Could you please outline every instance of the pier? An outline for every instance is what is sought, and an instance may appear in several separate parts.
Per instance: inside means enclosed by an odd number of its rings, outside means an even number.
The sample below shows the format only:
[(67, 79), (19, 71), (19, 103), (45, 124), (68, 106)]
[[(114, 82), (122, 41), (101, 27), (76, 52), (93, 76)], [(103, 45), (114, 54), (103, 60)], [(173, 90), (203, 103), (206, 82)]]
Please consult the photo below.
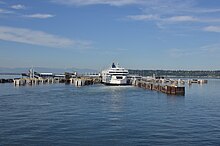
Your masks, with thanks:
[(76, 78), (70, 78), (69, 80), (71, 85), (72, 84), (76, 86), (76, 87), (80, 87), (83, 86), (96, 84), (101, 83), (101, 78), (97, 77), (78, 77)]
[(188, 84), (192, 85), (191, 84), (193, 83), (202, 84), (207, 84), (209, 82), (207, 80), (199, 79), (190, 79), (192, 80), (188, 80)]
[(146, 89), (152, 90), (160, 92), (167, 94), (174, 95), (185, 95), (185, 88), (184, 86), (172, 85), (173, 84), (169, 85), (164, 85), (152, 82), (149, 82), (141, 80), (137, 80), (133, 85), (141, 88)]
[(51, 73), (36, 73), (32, 68), (29, 72), (29, 74), (26, 74), (25, 77), (14, 79), (12, 80), (15, 86), (33, 85), (44, 84), (48, 83), (49, 84), (58, 83), (62, 83), (74, 85), (77, 87), (85, 86), (87, 85), (91, 85), (99, 83), (101, 83), (101, 79), (99, 75), (95, 74), (89, 75), (90, 74), (82, 75), (78, 75), (75, 73), (70, 73), (66, 72), (63, 74), (58, 74), (58, 75)]
[(133, 77), (130, 79), (130, 83), (134, 86), (139, 87), (145, 89), (152, 90), (167, 94), (172, 95), (185, 95), (185, 81), (184, 81), (180, 79), (172, 79), (158, 78), (152, 77), (148, 78), (144, 77), (139, 77), (137, 78)]
[[(207, 84), (208, 80), (196, 79), (186, 80), (178, 79), (174, 79), (156, 78), (152, 77), (150, 78), (138, 76), (138, 77), (131, 76), (128, 80), (128, 84), (137, 87), (149, 90), (156, 91), (170, 95), (185, 95), (185, 84), (191, 85), (193, 83), (203, 84)], [(63, 77), (56, 77), (50, 78), (52, 77), (42, 78), (37, 78), (33, 76), (31, 77), (33, 78), (22, 78), (11, 80), (10, 81), (14, 83), (15, 86), (33, 85), (46, 84), (60, 83), (64, 83), (72, 85), (76, 87), (89, 86), (87, 85), (101, 84), (101, 77), (97, 75), (98, 76), (73, 76), (69, 74)]]
[[(98, 84), (102, 83), (102, 78), (99, 74), (95, 73), (91, 74), (83, 74), (71, 73), (65, 72), (64, 74), (42, 73), (37, 73), (32, 69), (26, 74), (22, 73), (22, 78), (10, 79), (2, 79), (1, 78), (0, 83), (14, 83), (15, 86), (34, 85), (44, 84), (63, 83), (72, 85), (76, 87), (80, 87), (89, 85)], [(208, 81), (203, 79), (190, 79), (186, 80), (180, 79), (173, 79), (161, 77), (157, 77), (154, 75), (151, 77), (147, 77), (132, 75), (128, 75), (127, 85), (131, 85), (145, 89), (151, 90), (163, 93), (170, 95), (185, 95), (185, 84), (186, 82), (189, 86), (190, 85), (194, 83), (201, 84), (207, 84)], [(16, 75), (20, 73), (18, 73), (11, 73), (7, 75)], [(7, 73), (2, 73), (5, 74)]]
[(15, 86), (30, 85), (44, 84), (48, 83), (48, 84), (52, 83), (50, 84), (55, 83), (59, 83), (60, 81), (59, 79), (49, 78), (45, 79), (41, 78), (19, 78), (21, 79), (16, 79), (12, 80), (15, 82), (13, 82)]
[(95, 77), (91, 78), (87, 77), (76, 77), (74, 78), (65, 79), (57, 78), (26, 78), (14, 79), (13, 82), (15, 86), (33, 85), (44, 84), (62, 83), (65, 83), (75, 85), (77, 87), (85, 86), (87, 85), (91, 85), (99, 83), (101, 83), (101, 82), (100, 78)]

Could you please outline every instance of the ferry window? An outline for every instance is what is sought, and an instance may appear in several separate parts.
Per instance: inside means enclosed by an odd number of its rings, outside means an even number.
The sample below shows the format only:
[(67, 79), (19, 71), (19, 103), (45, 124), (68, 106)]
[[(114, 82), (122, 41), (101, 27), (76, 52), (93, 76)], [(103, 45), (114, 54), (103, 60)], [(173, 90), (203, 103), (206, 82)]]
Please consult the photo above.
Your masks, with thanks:
[(115, 77), (118, 79), (123, 79), (123, 77)]
[(108, 72), (111, 73), (129, 73), (127, 72)]

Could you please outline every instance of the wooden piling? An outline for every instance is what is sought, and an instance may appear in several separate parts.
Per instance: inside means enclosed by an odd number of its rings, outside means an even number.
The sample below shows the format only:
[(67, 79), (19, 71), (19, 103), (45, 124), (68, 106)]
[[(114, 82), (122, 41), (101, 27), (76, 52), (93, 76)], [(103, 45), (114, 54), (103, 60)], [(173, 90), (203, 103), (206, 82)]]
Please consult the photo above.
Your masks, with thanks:
[[(153, 90), (167, 94), (174, 95), (185, 95), (185, 87), (180, 87), (176, 85), (164, 85), (159, 83), (161, 82), (157, 81), (151, 81), (149, 82), (141, 80), (137, 80), (134, 85), (139, 87), (142, 88), (146, 89)], [(175, 83), (175, 82), (176, 81), (172, 82)]]

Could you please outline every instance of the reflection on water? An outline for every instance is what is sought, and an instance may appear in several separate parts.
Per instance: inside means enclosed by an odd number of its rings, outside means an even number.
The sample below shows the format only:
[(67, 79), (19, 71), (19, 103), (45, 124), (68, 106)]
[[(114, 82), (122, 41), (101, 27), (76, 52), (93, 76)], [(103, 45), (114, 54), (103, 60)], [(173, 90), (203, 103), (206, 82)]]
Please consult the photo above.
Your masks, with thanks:
[(167, 95), (167, 102), (171, 104), (179, 104), (177, 103), (184, 104), (185, 102), (185, 96), (179, 96)]
[(220, 135), (220, 105), (220, 94), (219, 90), (220, 84), (220, 80), (212, 80), (203, 85), (195, 84), (186, 87), (186, 96), (172, 96), (152, 91), (130, 86), (108, 86), (100, 85), (88, 86), (77, 88), (71, 85), (57, 84), (50, 85), (48, 84), (36, 86), (29, 86), (15, 87), (11, 84), (0, 84), (0, 145), (180, 145), (217, 145), (220, 143), (219, 139)]

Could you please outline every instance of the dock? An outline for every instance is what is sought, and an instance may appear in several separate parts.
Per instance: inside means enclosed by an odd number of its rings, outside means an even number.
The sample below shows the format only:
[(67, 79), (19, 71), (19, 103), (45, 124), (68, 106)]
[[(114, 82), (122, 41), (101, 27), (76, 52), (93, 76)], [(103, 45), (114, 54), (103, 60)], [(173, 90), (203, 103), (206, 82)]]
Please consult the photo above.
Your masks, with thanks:
[[(0, 83), (14, 83), (15, 86), (36, 85), (42, 84), (46, 84), (63, 83), (72, 85), (76, 87), (80, 87), (102, 83), (102, 78), (99, 74), (95, 73), (91, 74), (82, 74), (80, 75), (75, 72), (76, 73), (71, 73), (65, 72), (64, 74), (42, 73), (38, 73), (31, 69), (28, 74), (22, 74), (22, 78), (10, 79), (0, 79)], [(176, 79), (160, 77), (157, 77), (153, 75), (152, 77), (146, 77), (134, 75), (129, 75), (127, 84), (130, 85), (149, 90), (151, 90), (163, 93), (170, 95), (185, 95), (185, 84), (186, 84), (190, 85), (194, 83), (201, 84), (207, 84), (209, 80), (199, 79), (190, 79), (186, 80), (180, 79)]]
[(190, 79), (189, 81), (188, 79), (188, 84), (196, 83), (199, 84), (207, 84), (209, 82), (207, 80), (201, 79)]
[(101, 83), (101, 78), (97, 77), (77, 77), (75, 78), (70, 78), (69, 80), (70, 84), (72, 84), (76, 86), (76, 87), (80, 87), (83, 86), (96, 84)]
[(99, 77), (73, 77), (69, 78), (24, 78), (14, 79), (13, 82), (15, 86), (33, 85), (46, 84), (60, 83), (64, 83), (74, 85), (77, 87), (85, 86), (87, 85), (91, 85), (99, 83), (101, 83), (101, 78)]
[[(190, 85), (193, 83), (203, 84), (207, 84), (207, 80), (200, 80), (202, 79), (194, 80), (190, 80), (186, 81), (179, 79), (167, 79), (161, 78), (163, 79), (158, 79), (150, 78), (152, 79), (147, 79), (144, 77), (141, 77), (137, 78), (130, 78), (128, 84), (141, 88), (149, 90), (151, 90), (163, 93), (170, 95), (180, 95), (184, 96), (185, 94), (185, 83), (187, 83)], [(99, 76), (90, 76), (92, 77), (86, 76), (75, 76), (73, 77), (71, 76), (67, 78), (34, 78), (36, 77), (30, 78), (24, 78), (14, 79), (13, 82), (15, 86), (34, 85), (45, 84), (64, 83), (68, 84), (73, 85), (76, 87), (88, 86), (89, 85), (100, 84), (101, 82), (101, 77)]]
[(146, 79), (140, 78), (142, 79), (135, 79), (131, 80), (133, 86), (136, 86), (145, 89), (152, 90), (160, 92), (171, 95), (180, 95), (184, 96), (185, 94), (185, 89), (184, 82), (181, 80), (170, 80), (170, 79), (166, 81), (163, 79)]
[(50, 84), (55, 83), (59, 83), (60, 81), (59, 79), (49, 78), (45, 79), (41, 78), (20, 78), (18, 79), (14, 79), (13, 82), (15, 86), (30, 85), (44, 84), (48, 83), (48, 84), (52, 83)]

